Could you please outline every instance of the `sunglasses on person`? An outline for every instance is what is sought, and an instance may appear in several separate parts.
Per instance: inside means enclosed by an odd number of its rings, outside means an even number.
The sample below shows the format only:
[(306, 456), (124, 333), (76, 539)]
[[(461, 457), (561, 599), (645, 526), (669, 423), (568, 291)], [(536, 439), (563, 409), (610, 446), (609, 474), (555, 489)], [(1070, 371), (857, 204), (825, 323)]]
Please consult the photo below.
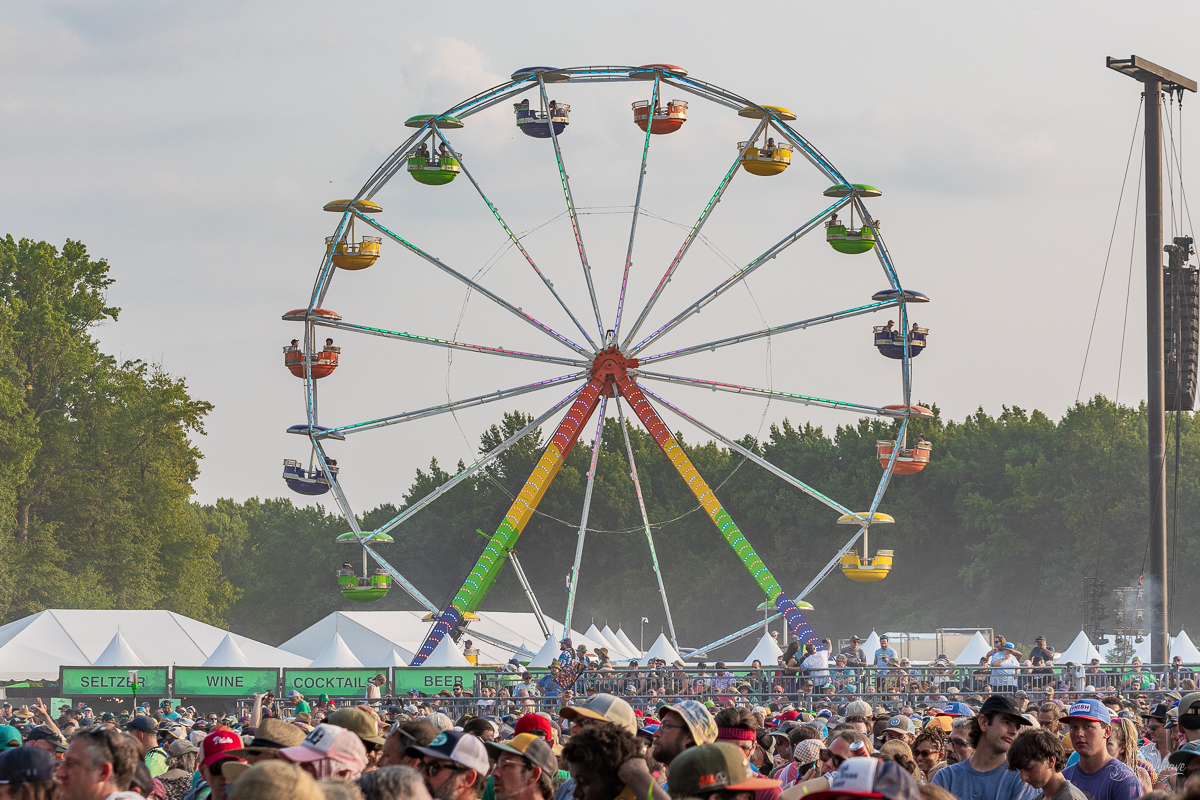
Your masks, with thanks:
[(465, 771), (466, 768), (458, 767), (452, 765), (429, 762), (422, 762), (419, 768), (427, 777), (434, 778), (444, 770), (449, 770), (452, 772), (458, 772)]

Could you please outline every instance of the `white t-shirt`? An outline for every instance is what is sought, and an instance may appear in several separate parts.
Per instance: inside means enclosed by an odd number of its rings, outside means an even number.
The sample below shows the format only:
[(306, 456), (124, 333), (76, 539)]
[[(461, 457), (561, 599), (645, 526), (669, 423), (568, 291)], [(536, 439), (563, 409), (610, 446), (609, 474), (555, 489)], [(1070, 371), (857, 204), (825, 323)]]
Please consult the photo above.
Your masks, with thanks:
[(808, 670), (812, 678), (829, 678), (828, 668), (829, 664), (829, 651), (822, 649), (817, 649), (814, 653), (804, 659), (802, 663), (802, 667)]

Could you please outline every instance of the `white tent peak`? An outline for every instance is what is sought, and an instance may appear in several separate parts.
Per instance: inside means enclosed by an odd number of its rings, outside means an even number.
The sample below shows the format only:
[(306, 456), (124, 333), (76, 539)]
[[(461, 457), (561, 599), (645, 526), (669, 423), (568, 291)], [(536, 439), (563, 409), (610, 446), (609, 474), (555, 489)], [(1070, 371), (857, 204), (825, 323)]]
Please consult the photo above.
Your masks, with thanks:
[(634, 657), (640, 659), (642, 655), (640, 648), (636, 647), (619, 626), (615, 633), (616, 638), (622, 643), (627, 651), (633, 654)]
[(662, 659), (668, 664), (674, 664), (675, 662), (682, 661), (678, 653), (666, 638), (664, 633), (660, 633), (659, 637), (655, 641), (650, 649), (646, 651), (645, 658), (647, 661), (652, 658)]
[(1089, 664), (1091, 659), (1102, 659), (1098, 650), (1090, 641), (1085, 632), (1080, 631), (1069, 647), (1054, 660), (1056, 664), (1065, 665), (1068, 661), (1078, 665), (1084, 665)]
[(978, 630), (976, 631), (958, 654), (950, 659), (954, 664), (962, 666), (974, 665), (991, 650), (991, 646)]
[(1180, 656), (1185, 664), (1192, 664), (1200, 662), (1200, 652), (1185, 631), (1181, 629), (1179, 633), (1170, 643), (1170, 657)]
[(879, 636), (876, 631), (872, 631), (865, 641), (861, 643), (861, 648), (868, 663), (873, 663), (875, 651), (880, 648), (880, 643)]
[(144, 662), (139, 658), (118, 627), (116, 634), (98, 658), (93, 662), (93, 666), (145, 666)]
[(610, 627), (606, 624), (604, 628), (600, 630), (600, 634), (611, 650), (614, 657), (618, 658), (631, 659), (636, 657), (634, 652), (628, 651), (622, 642), (615, 634)]
[(444, 636), (427, 658), (422, 666), (428, 667), (468, 667), (472, 666), (455, 645), (451, 637)]
[(529, 662), (527, 666), (534, 668), (544, 668), (549, 667), (550, 663), (555, 660), (560, 649), (560, 643), (553, 637), (548, 637), (545, 642), (535, 655)]
[(775, 666), (783, 652), (769, 632), (765, 631), (754, 649), (748, 654), (743, 663), (748, 665), (757, 660), (767, 669)]
[(210, 667), (250, 667), (254, 666), (234, 640), (230, 634), (226, 635), (201, 666)]
[(353, 653), (342, 638), (336, 631), (325, 647), (309, 666), (316, 668), (363, 668), (363, 664)]
[(398, 652), (397, 648), (393, 646), (388, 655), (384, 657), (383, 664), (377, 665), (382, 667), (405, 666), (409, 665), (402, 654)]
[(607, 641), (593, 622), (584, 634), (584, 637), (594, 643), (611, 649), (611, 645)]

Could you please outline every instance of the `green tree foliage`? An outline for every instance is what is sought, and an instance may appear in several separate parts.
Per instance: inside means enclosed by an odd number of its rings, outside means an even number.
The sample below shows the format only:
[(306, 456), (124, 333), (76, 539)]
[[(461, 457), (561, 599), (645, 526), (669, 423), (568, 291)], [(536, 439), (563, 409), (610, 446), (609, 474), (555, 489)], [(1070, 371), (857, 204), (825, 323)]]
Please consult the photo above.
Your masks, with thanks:
[(189, 397), (185, 383), (140, 360), (121, 362), (101, 352), (89, 330), (118, 316), (118, 309), (107, 305), (106, 292), (112, 281), (106, 260), (91, 260), (84, 245), (68, 240), (60, 252), (51, 244), (7, 237), (0, 242), (0, 511), (0, 562), (3, 566), (0, 617), (7, 620), (50, 607), (101, 608), (164, 608), (216, 623), (237, 594), (214, 560), (219, 541), (207, 531), (189, 502), (201, 455), (188, 436), (203, 433), (202, 421), (213, 406)]
[[(1029, 641), (1042, 632), (1064, 647), (1084, 623), (1084, 576), (1099, 575), (1111, 586), (1134, 582), (1142, 568), (1146, 543), (1146, 409), (1123, 407), (1099, 397), (1071, 408), (1057, 424), (1042, 413), (1007, 407), (994, 418), (981, 410), (962, 421), (913, 420), (909, 438), (922, 434), (934, 443), (933, 462), (919, 474), (895, 477), (881, 508), (897, 522), (872, 528), (870, 550), (894, 549), (895, 567), (886, 581), (854, 584), (836, 571), (807, 598), (817, 608), (808, 615), (818, 633), (840, 636), (877, 630), (931, 631), (937, 627), (992, 626), (1014, 640)], [(345, 559), (361, 569), (359, 548), (332, 543), (347, 527), (336, 515), (294, 507), (289, 501), (225, 501), (201, 510), (211, 526), (224, 527), (221, 561), (227, 574), (246, 594), (229, 612), (235, 630), (279, 643), (333, 610), (414, 609), (418, 606), (397, 587), (383, 600), (365, 607), (346, 601), (335, 591), (333, 571)], [(630, 435), (677, 629), (683, 643), (700, 644), (761, 618), (759, 590), (647, 433), (631, 426)], [(640, 617), (649, 616), (648, 639), (665, 623), (618, 424), (610, 418), (605, 425), (577, 605), (576, 627), (620, 621), (635, 640)], [(691, 444), (680, 439), (684, 448), (786, 590), (798, 594), (854, 532), (854, 528), (835, 525), (836, 512), (713, 443)], [(549, 433), (537, 431), (475, 480), (468, 480), (392, 532), (397, 541), (379, 551), (439, 607), (452, 596), (485, 544), (476, 531), (493, 532), (535, 461)], [(858, 511), (868, 508), (882, 470), (875, 456), (876, 441), (893, 435), (895, 424), (862, 419), (828, 434), (819, 427), (782, 422), (759, 441), (747, 436), (740, 443)], [(587, 442), (576, 446), (519, 541), (517, 552), (545, 610), (561, 619), (591, 452)], [(1200, 494), (1200, 427), (1186, 414), (1182, 423), (1178, 568), (1184, 576), (1200, 557), (1194, 531)], [(485, 610), (529, 609), (511, 569), (505, 569), (484, 605)], [(401, 508), (420, 500), (451, 477), (435, 460), (416, 475)], [(513, 412), (483, 434), (479, 452), (485, 452), (529, 422), (529, 417)], [(1178, 585), (1176, 628), (1200, 595), (1186, 580)], [(387, 505), (364, 515), (363, 527), (375, 528), (401, 510)]]

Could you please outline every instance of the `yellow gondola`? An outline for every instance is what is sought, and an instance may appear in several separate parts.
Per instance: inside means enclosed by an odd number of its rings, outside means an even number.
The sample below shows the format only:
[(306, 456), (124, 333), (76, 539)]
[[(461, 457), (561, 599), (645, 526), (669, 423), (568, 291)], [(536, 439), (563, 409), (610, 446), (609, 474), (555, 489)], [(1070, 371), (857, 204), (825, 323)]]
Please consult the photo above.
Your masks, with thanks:
[[(883, 580), (890, 572), (893, 562), (894, 550), (879, 550), (874, 558), (868, 557), (869, 549), (867, 539), (867, 530), (864, 529), (862, 555), (853, 550), (844, 554), (838, 563), (844, 575), (853, 581), (867, 583)], [(838, 518), (838, 524), (863, 525), (861, 518), (869, 518), (869, 525), (895, 523), (894, 517), (878, 512), (868, 515), (865, 511), (857, 515), (845, 514)]]

